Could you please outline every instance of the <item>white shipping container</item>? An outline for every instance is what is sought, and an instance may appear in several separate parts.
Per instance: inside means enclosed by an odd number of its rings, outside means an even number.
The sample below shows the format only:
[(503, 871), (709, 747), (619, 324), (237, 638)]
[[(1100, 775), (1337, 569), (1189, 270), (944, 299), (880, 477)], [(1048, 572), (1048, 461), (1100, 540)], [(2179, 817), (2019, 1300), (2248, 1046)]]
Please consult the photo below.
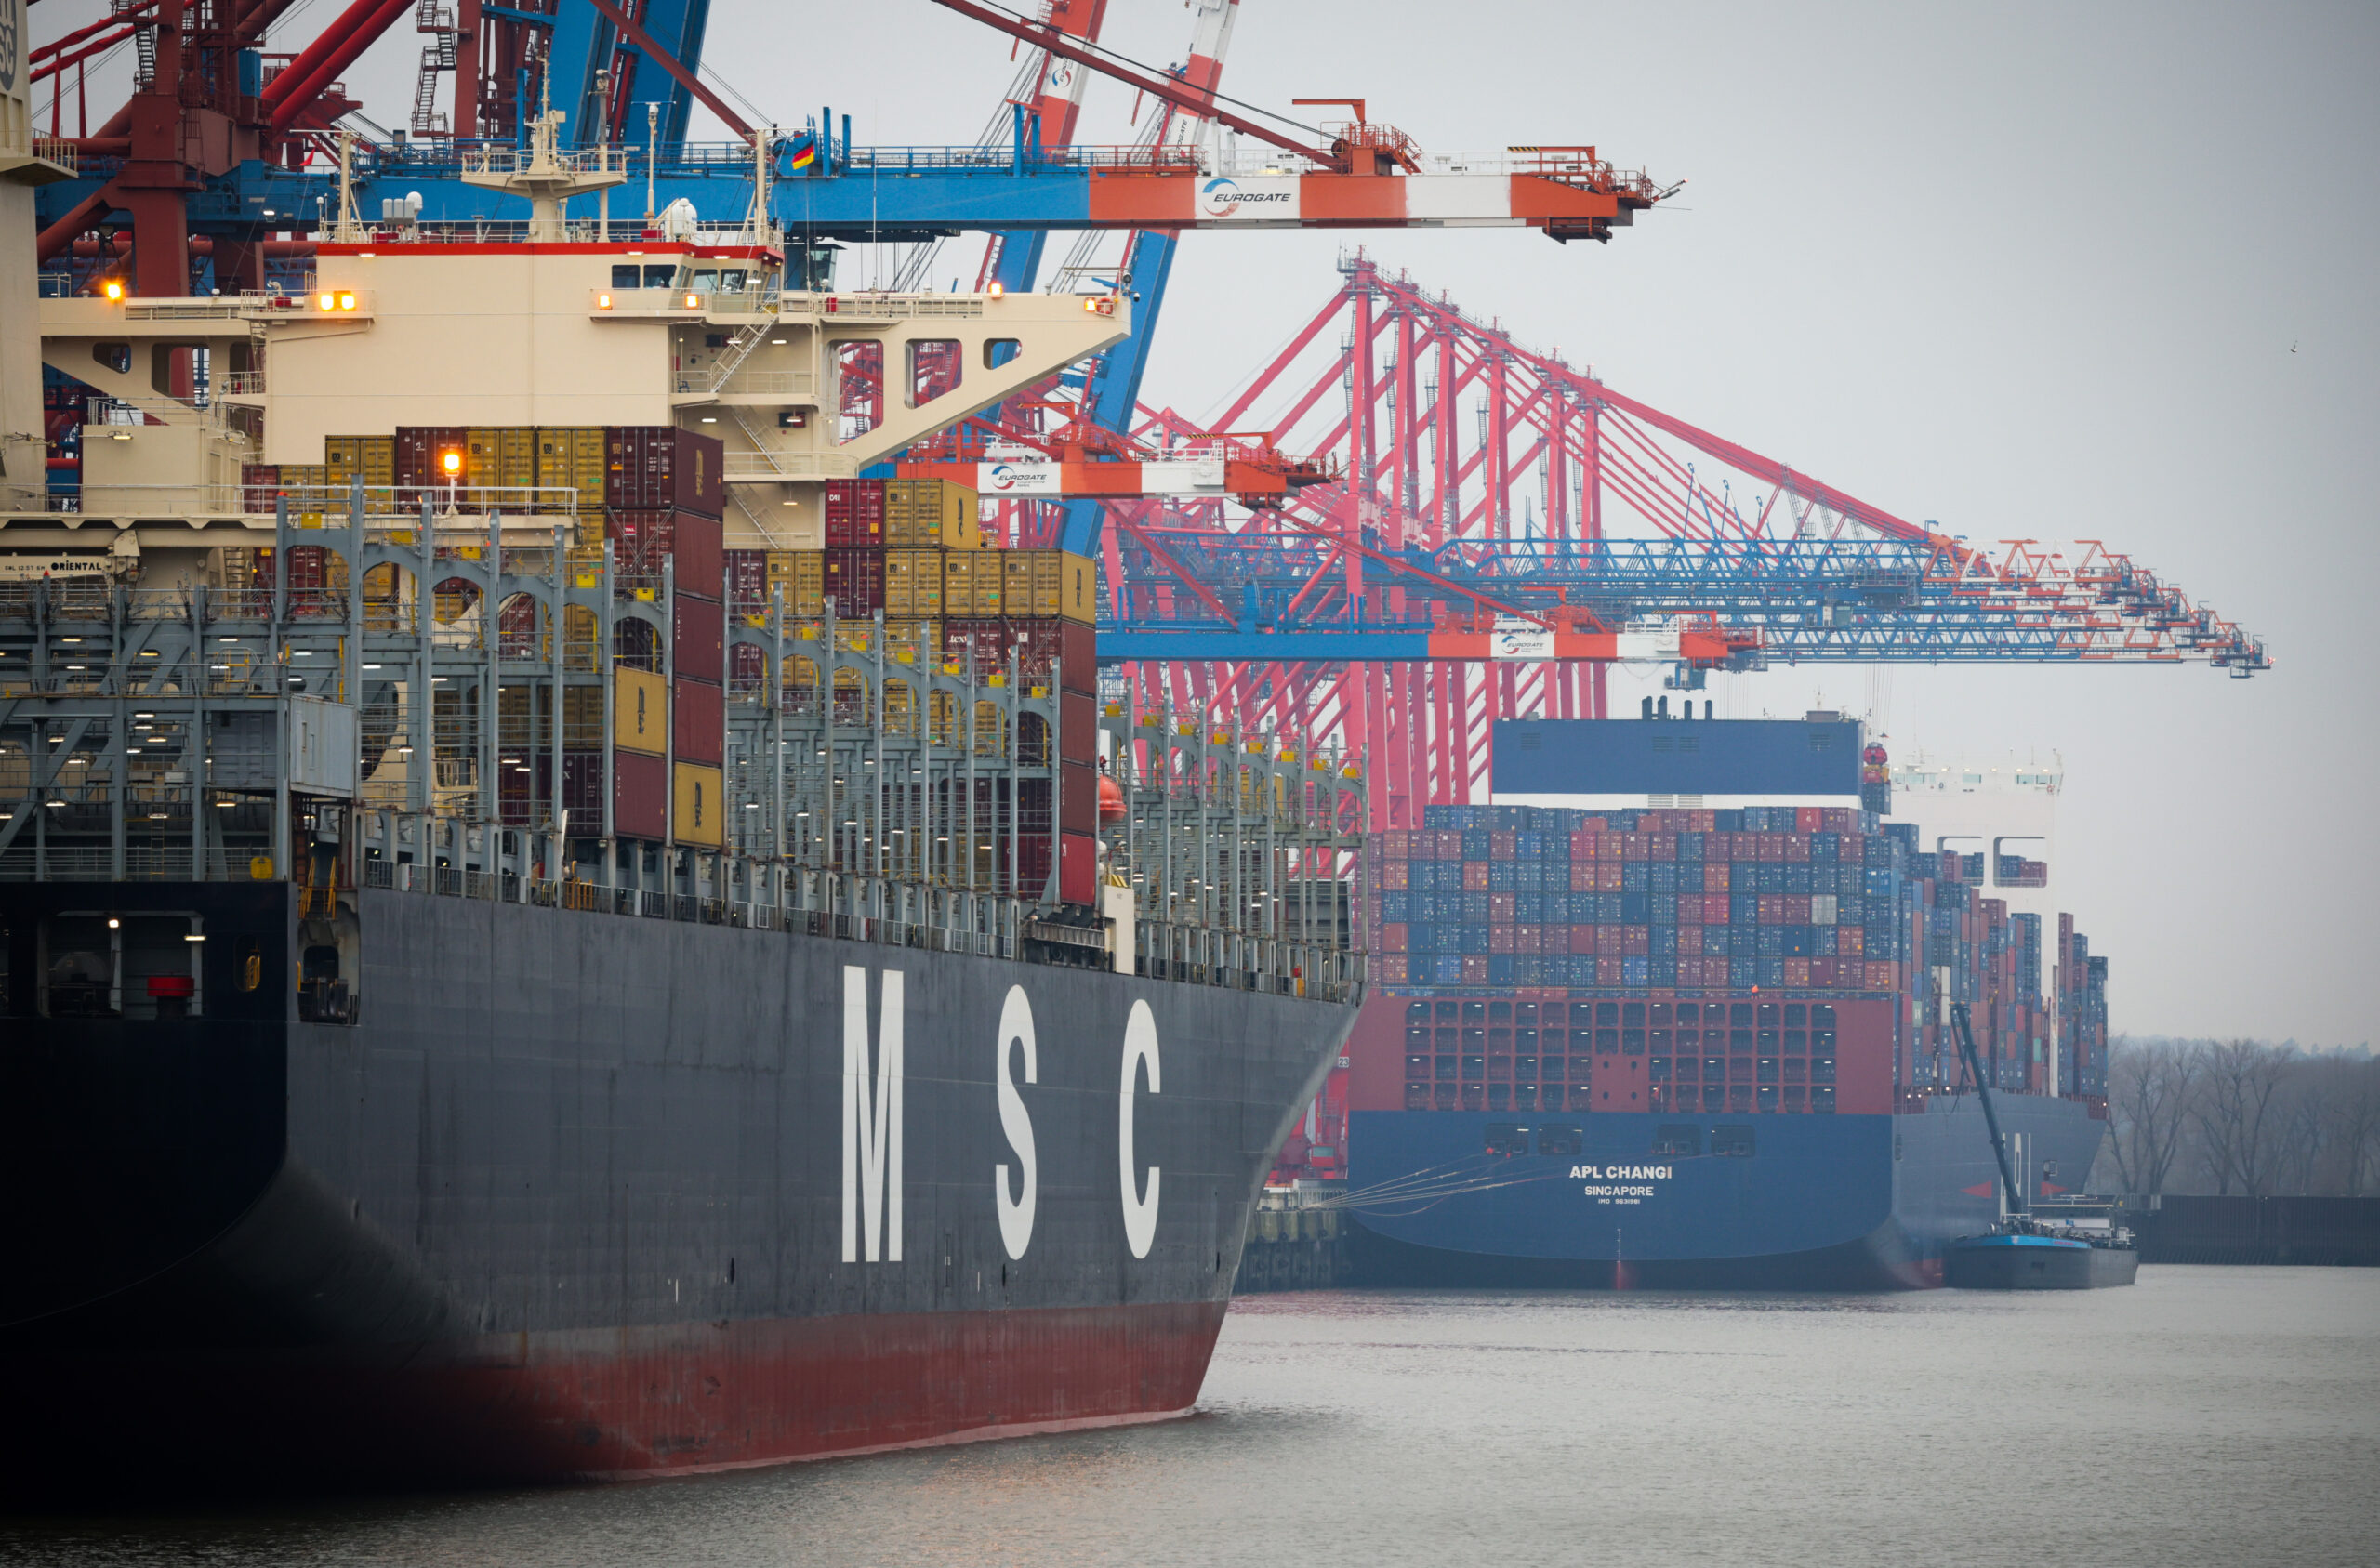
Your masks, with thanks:
[(357, 790), (359, 732), (355, 706), (311, 697), (286, 698), (286, 734), (290, 788), (299, 793), (352, 797)]

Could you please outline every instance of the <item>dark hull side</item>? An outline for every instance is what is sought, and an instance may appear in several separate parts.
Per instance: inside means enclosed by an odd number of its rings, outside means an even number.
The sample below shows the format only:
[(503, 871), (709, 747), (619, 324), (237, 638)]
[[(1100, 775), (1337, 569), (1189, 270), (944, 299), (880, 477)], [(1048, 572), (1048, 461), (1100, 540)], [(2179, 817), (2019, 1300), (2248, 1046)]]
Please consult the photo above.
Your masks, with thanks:
[(1947, 1259), (1947, 1284), (1953, 1288), (2002, 1290), (2067, 1290), (2127, 1285), (2135, 1284), (2139, 1256), (2135, 1249), (2109, 1247), (1952, 1246)]
[[(1514, 1127), (1514, 1113), (1355, 1112), (1347, 1139), (1357, 1278), (1366, 1284), (1474, 1287), (1857, 1290), (1939, 1287), (1950, 1242), (1987, 1230), (1998, 1216), (1997, 1172), (1980, 1108), (1971, 1100), (1909, 1115), (1768, 1115), (1739, 1118), (1619, 1113), (1531, 1115), (1528, 1153), (1486, 1153), (1495, 1129)], [(2042, 1172), (2063, 1171), (2078, 1183), (2096, 1155), (2102, 1128), (2081, 1105), (2041, 1097), (1995, 1097), (2037, 1188), (2056, 1188)], [(1546, 1125), (1577, 1128), (1579, 1153), (1551, 1156), (1539, 1152)], [(1715, 1155), (1718, 1127), (1750, 1129), (1749, 1153)], [(1692, 1128), (1697, 1154), (1655, 1153), (1682, 1126)]]
[[(290, 1021), (296, 915), (282, 887), (46, 885), (0, 891), (15, 977), (35, 971), (31, 934), (48, 912), (125, 907), (205, 912), (205, 1018), (141, 1021), (41, 1019), (19, 983), (0, 1055), (0, 1148), (12, 1267), (0, 1281), (0, 1375), (12, 1390), (0, 1474), (193, 1477), (217, 1456), (245, 1478), (543, 1480), (680, 1471), (1159, 1416), (1193, 1404), (1223, 1313), (1262, 1172), (1347, 1033), (1353, 1008), (1079, 970), (758, 931), (387, 892), (364, 892), (359, 1025)], [(900, 1069), (888, 1074), (887, 974), (899, 975)], [(1144, 1002), (1155, 1062), (1127, 1052), (1128, 1026)], [(1029, 1231), (1020, 1225), (1026, 1140), (1036, 1171)], [(1003, 1034), (1029, 1012), (1036, 1061)], [(256, 989), (242, 991), (244, 954), (261, 955)]]

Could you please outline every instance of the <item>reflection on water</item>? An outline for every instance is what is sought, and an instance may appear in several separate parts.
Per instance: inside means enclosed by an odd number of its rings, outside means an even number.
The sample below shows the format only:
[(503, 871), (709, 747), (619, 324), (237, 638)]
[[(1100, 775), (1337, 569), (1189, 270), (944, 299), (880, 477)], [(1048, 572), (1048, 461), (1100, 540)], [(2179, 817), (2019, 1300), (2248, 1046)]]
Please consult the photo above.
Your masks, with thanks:
[(60, 1564), (1822, 1564), (1947, 1561), (1973, 1564), (2380, 1563), (2380, 1271), (2149, 1268), (2135, 1289), (2031, 1297), (1950, 1293), (1863, 1297), (1362, 1294), (1254, 1297), (1231, 1313), (1197, 1417), (1157, 1426), (594, 1489), (404, 1499), (208, 1518), (0, 1522), (0, 1560)]

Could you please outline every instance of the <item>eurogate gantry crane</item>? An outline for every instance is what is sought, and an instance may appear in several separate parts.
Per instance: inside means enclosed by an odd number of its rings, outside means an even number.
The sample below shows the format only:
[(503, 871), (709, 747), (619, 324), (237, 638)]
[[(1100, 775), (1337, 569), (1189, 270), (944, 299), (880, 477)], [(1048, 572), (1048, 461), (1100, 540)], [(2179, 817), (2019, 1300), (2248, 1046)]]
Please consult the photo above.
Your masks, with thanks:
[[(1375, 827), (1414, 826), (1426, 801), (1467, 802), (1484, 783), (1488, 726), (1501, 717), (1604, 717), (1604, 672), (1614, 659), (1670, 664), (1673, 685), (1694, 688), (1706, 669), (1808, 661), (2201, 663), (2244, 677), (2270, 666), (2263, 642), (2097, 541), (2063, 551), (2016, 538), (1990, 548), (1904, 519), (1619, 392), (1551, 353), (1535, 351), (1357, 253), (1342, 261), (1343, 285), (1216, 420), (1223, 428), (1252, 425), (1343, 479), (1285, 490), (1278, 505), (1236, 515), (1215, 494), (1113, 502), (1103, 558), (1110, 597), (1099, 645), (1135, 709), (1236, 715), (1242, 728), (1311, 734), (1368, 758), (1369, 820)], [(1132, 435), (1146, 451), (1198, 439), (1199, 429), (1169, 409), (1144, 410)]]

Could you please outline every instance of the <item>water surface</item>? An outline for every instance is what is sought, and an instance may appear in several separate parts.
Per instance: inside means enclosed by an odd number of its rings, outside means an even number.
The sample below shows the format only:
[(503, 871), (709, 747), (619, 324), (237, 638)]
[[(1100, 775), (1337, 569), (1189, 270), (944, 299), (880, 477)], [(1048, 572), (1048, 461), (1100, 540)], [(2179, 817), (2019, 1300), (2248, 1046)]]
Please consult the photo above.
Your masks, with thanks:
[(591, 1489), (383, 1499), (197, 1517), (0, 1521), (0, 1561), (86, 1565), (678, 1564), (1356, 1565), (1824, 1564), (2380, 1564), (2380, 1271), (2150, 1267), (2134, 1289), (2026, 1297), (1950, 1292), (1890, 1296), (1317, 1294), (1244, 1298), (1230, 1313), (1197, 1417), (1163, 1425)]

